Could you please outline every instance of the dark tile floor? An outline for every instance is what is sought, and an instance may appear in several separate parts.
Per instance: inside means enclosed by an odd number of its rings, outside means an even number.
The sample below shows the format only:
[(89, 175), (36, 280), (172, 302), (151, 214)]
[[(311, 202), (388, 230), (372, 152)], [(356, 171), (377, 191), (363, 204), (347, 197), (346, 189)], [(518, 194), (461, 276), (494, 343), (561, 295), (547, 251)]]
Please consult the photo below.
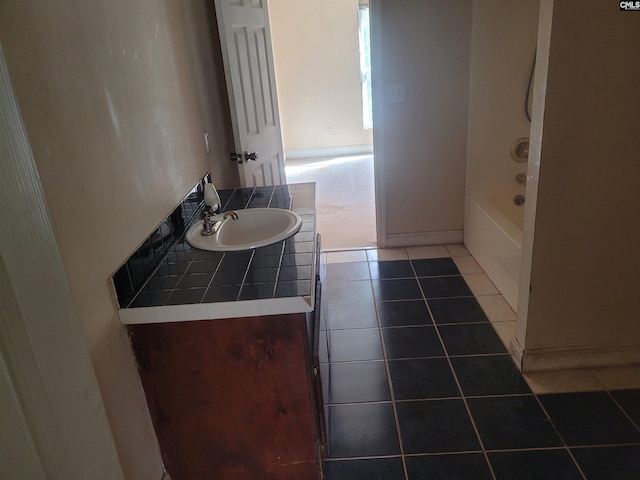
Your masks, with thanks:
[(329, 455), (325, 465), (326, 480), (464, 480), (557, 480), (621, 480), (640, 479), (640, 390), (533, 395), (450, 257), (437, 259), (326, 264), (323, 336), (327, 340), (322, 367), (329, 434)]

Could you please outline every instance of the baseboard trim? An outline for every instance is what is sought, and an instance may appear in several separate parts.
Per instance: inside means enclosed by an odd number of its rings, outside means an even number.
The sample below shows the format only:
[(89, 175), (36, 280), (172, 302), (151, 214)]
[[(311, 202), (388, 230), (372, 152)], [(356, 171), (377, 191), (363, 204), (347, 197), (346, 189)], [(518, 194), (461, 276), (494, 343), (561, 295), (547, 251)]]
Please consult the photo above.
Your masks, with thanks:
[(285, 158), (289, 159), (322, 157), (365, 154), (373, 154), (373, 145), (354, 145), (352, 146), (347, 146), (329, 147), (294, 150), (289, 150), (285, 152)]
[(393, 234), (388, 234), (385, 239), (384, 247), (398, 247), (421, 246), (432, 245), (459, 244), (463, 242), (463, 230), (450, 230), (446, 231), (422, 232), (413, 233)]
[(509, 347), (509, 351), (512, 357), (518, 368), (522, 371), (523, 348), (515, 336), (511, 341)]
[(604, 346), (530, 350), (522, 347), (517, 340), (513, 338), (510, 348), (512, 356), (523, 373), (539, 371), (591, 368), (615, 367), (640, 364), (640, 345)]

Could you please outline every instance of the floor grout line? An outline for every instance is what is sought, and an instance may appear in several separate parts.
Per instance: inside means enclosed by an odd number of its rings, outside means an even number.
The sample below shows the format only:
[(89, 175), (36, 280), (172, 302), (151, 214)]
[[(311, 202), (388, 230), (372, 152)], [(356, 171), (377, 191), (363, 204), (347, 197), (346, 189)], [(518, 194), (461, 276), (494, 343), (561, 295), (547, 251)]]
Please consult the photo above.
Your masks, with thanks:
[[(465, 395), (457, 373), (451, 359), (482, 357), (502, 357), (511, 356), (508, 350), (504, 352), (481, 353), (466, 355), (450, 355), (439, 328), (445, 326), (459, 326), (483, 324), (490, 324), (497, 335), (492, 321), (443, 323), (436, 323), (429, 301), (437, 298), (427, 298), (419, 278), (437, 278), (443, 276), (419, 277), (410, 258), (409, 261), (415, 277), (402, 277), (397, 279), (416, 279), (422, 298), (410, 299), (378, 300), (373, 287), (375, 281), (395, 279), (391, 278), (372, 278), (370, 264), (384, 262), (386, 260), (367, 260), (370, 278), (358, 280), (370, 282), (372, 302), (376, 316), (376, 327), (348, 328), (329, 329), (327, 321), (327, 336), (330, 331), (377, 329), (382, 351), (382, 359), (354, 360), (339, 362), (327, 362), (333, 364), (383, 362), (390, 399), (368, 402), (354, 402), (332, 403), (327, 405), (334, 406), (338, 405), (379, 404), (391, 404), (400, 451), (399, 455), (377, 455), (354, 457), (333, 457), (327, 461), (366, 459), (400, 458), (405, 480), (410, 480), (406, 460), (408, 458), (426, 456), (452, 455), (470, 453), (482, 453), (492, 478), (496, 480), (496, 475), (488, 454), (512, 452), (561, 451), (567, 452), (583, 480), (587, 480), (587, 476), (578, 463), (571, 450), (604, 447), (631, 447), (640, 446), (640, 442), (597, 445), (568, 445), (539, 398), (547, 394), (533, 391), (503, 394), (481, 395)], [(561, 446), (491, 449), (486, 447), (470, 408), (467, 400), (484, 398), (516, 398), (518, 397), (533, 397), (561, 442)], [(397, 405), (412, 402), (442, 401), (443, 400), (462, 400), (462, 401), (481, 450), (441, 452), (406, 453), (401, 428)], [(390, 366), (391, 362), (425, 359), (446, 359), (460, 396), (397, 399), (393, 384)], [(439, 356), (389, 358), (384, 333), (395, 329), (409, 329), (419, 327), (433, 327), (444, 354)], [(379, 305), (388, 302), (408, 302), (411, 301), (422, 301), (426, 306), (431, 323), (406, 325), (382, 326)], [(604, 390), (636, 429), (640, 429), (627, 412), (612, 395), (610, 390), (598, 379)], [(477, 295), (454, 297), (436, 297), (449, 299), (460, 298), (479, 298)], [(337, 302), (328, 304), (348, 304), (364, 302)], [(446, 277), (454, 277), (460, 275), (446, 275)], [(356, 280), (342, 280), (343, 283)], [(519, 373), (525, 381), (524, 375)]]
[(588, 480), (582, 469), (575, 458), (561, 433), (551, 418), (551, 417), (547, 410), (544, 406), (538, 395), (534, 393), (534, 397), (542, 410), (547, 419), (552, 426), (556, 434), (561, 441), (565, 449), (570, 457), (574, 463), (580, 474), (583, 478), (583, 480)]
[[(401, 461), (405, 480), (409, 480), (409, 478), (401, 431), (395, 396), (389, 364), (389, 360), (383, 334), (383, 330), (381, 327), (380, 318), (377, 304), (374, 297), (374, 307), (376, 316), (376, 320), (378, 328), (379, 338), (381, 345), (387, 379), (387, 383), (392, 404), (392, 408), (400, 452)], [(372, 293), (375, 295), (373, 291), (373, 278), (371, 283)], [(369, 271), (371, 272), (370, 264), (368, 265)]]
[[(436, 323), (433, 313), (425, 295), (422, 284), (418, 281), (418, 285), (421, 291), (429, 313), (434, 324), (434, 327), (444, 352), (448, 365), (460, 394), (468, 416), (483, 454), (491, 476), (493, 480), (496, 480), (496, 476), (488, 456), (483, 442), (467, 401), (464, 396), (464, 392), (461, 385), (456, 372), (453, 367), (447, 348)], [(414, 265), (411, 263), (412, 268), (416, 274)]]

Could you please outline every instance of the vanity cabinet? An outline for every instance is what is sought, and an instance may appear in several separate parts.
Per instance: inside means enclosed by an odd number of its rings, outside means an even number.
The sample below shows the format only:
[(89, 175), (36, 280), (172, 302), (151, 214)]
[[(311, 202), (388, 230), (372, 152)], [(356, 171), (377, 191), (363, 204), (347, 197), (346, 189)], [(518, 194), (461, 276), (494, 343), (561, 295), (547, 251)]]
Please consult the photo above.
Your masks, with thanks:
[[(320, 349), (320, 237), (315, 230), (315, 183), (245, 188), (219, 191), (224, 210), (271, 208), (292, 210), (302, 217), (300, 231), (280, 242), (251, 250), (224, 253), (193, 249), (183, 236), (202, 210), (204, 178), (170, 216), (177, 231), (170, 242), (164, 242), (160, 226), (113, 276), (121, 323), (127, 327), (165, 468), (173, 480), (322, 480), (322, 459), (327, 447), (319, 363), (327, 361), (326, 335)], [(271, 313), (255, 317), (258, 312)]]
[(325, 443), (323, 429), (321, 394), (317, 361), (317, 336), (319, 313), (314, 312), (238, 318), (132, 325), (128, 327), (149, 409), (159, 441), (166, 469), (173, 480), (307, 480), (323, 478), (321, 458)]

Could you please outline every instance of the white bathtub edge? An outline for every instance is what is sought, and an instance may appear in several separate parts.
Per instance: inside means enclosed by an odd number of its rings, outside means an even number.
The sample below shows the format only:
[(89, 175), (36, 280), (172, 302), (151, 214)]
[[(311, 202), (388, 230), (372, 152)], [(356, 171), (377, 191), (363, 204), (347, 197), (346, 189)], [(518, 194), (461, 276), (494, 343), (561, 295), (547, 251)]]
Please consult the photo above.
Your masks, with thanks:
[(508, 222), (505, 216), (499, 214), (489, 202), (481, 200), (482, 204), (470, 198), (467, 204), (465, 219), (464, 244), (485, 272), (493, 282), (512, 309), (517, 312), (521, 254), (521, 246), (518, 242), (521, 238), (521, 232), (518, 239), (516, 227)]

